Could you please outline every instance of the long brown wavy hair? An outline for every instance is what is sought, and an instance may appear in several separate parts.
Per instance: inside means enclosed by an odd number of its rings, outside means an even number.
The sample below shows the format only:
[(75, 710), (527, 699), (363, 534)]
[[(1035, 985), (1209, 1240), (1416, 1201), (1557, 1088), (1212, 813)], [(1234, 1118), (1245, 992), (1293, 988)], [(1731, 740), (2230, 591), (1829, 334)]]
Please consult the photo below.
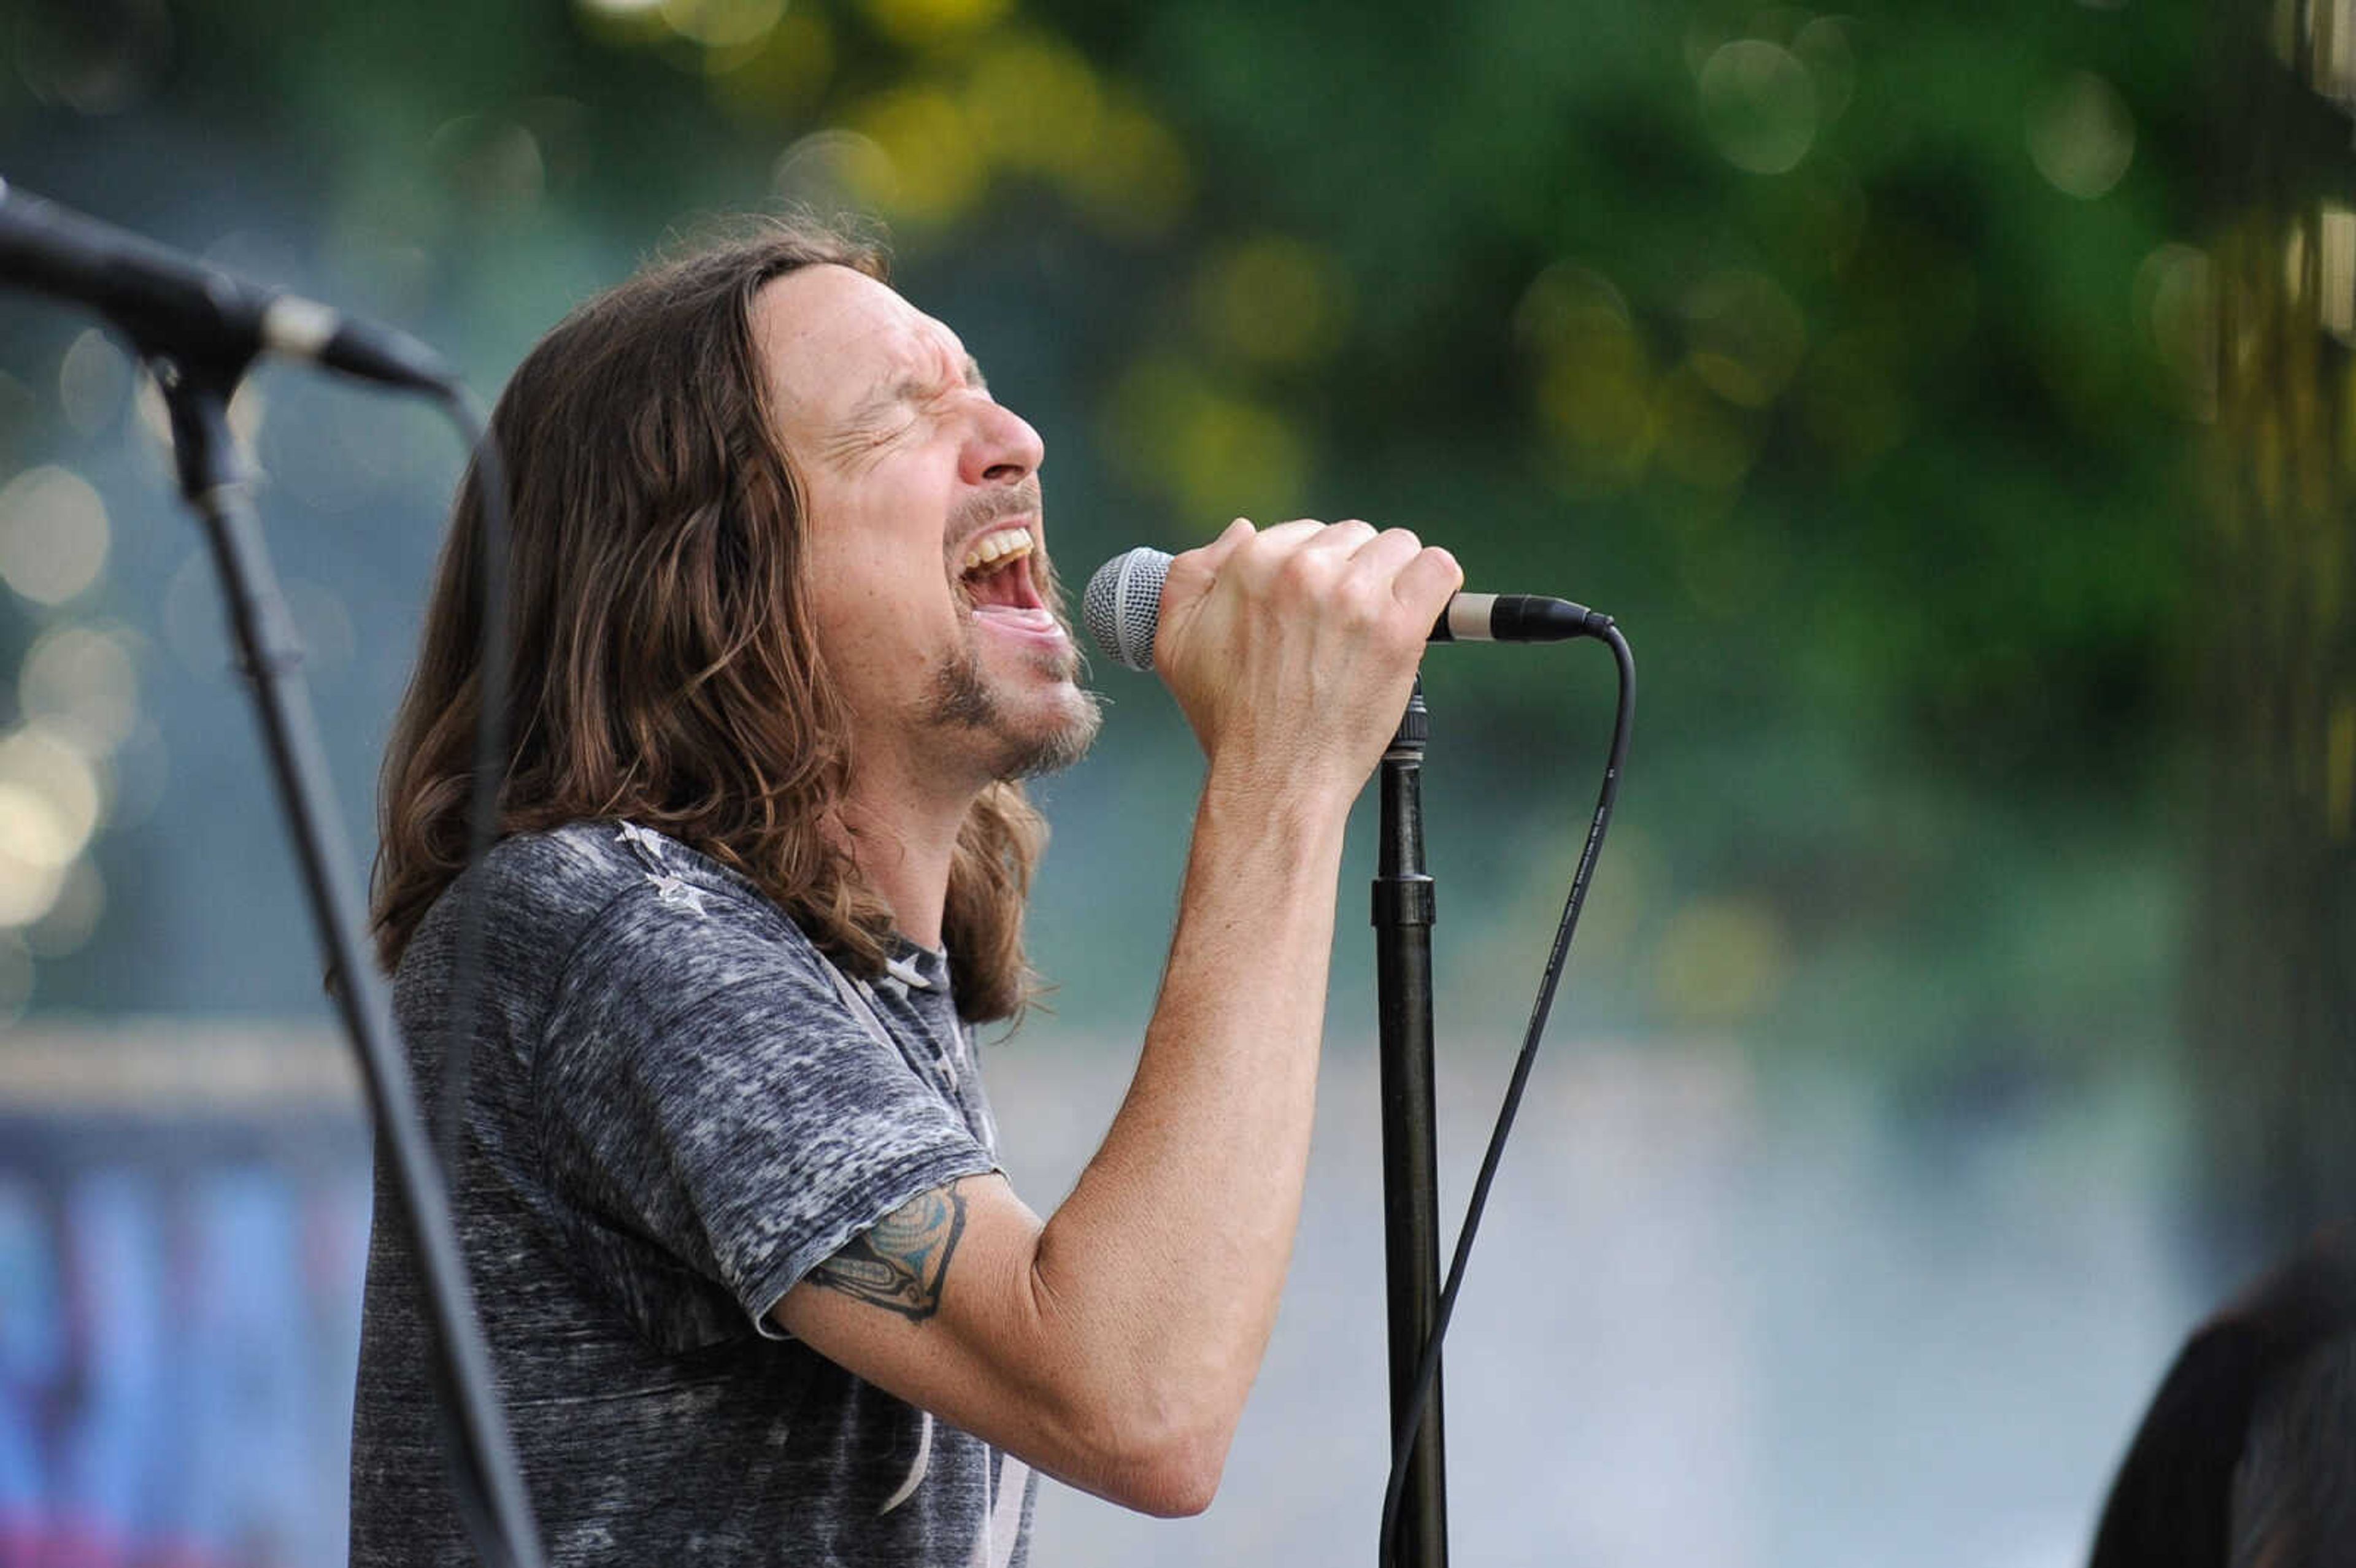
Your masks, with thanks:
[[(882, 253), (846, 234), (803, 221), (766, 220), (757, 229), (656, 265), (578, 308), (541, 340), (513, 375), (491, 424), (508, 464), (510, 507), (509, 750), (498, 817), (503, 835), (588, 819), (626, 819), (661, 830), (752, 879), (851, 974), (880, 975), (891, 944), (892, 911), (858, 875), (837, 816), (853, 765), (849, 718), (814, 634), (803, 577), (802, 493), (772, 420), (749, 310), (766, 282), (807, 265), (832, 262), (884, 280)], [(400, 707), (382, 771), (372, 919), (380, 962), (394, 968), (427, 910), (464, 868), (477, 707), (481, 511), (477, 473), (470, 469), (460, 488), (423, 628), (419, 665)], [(1045, 829), (1016, 783), (987, 788), (961, 827), (942, 923), (959, 1012), (976, 1021), (1016, 1016), (1033, 994), (1021, 932), (1023, 903)]]

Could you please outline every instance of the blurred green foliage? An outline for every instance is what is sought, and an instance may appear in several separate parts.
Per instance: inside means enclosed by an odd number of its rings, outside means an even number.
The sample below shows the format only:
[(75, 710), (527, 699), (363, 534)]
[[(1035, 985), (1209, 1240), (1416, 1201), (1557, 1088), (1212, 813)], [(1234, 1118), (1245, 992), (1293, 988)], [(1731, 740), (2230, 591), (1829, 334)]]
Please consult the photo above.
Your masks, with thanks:
[[(209, 242), (208, 201), (267, 214), (318, 289), (432, 332), (490, 385), (563, 307), (701, 215), (793, 201), (881, 215), (912, 296), (958, 325), (1051, 441), (1050, 490), (1067, 574), (1138, 539), (1191, 543), (1236, 516), (1357, 515), (1413, 526), (1456, 549), (1476, 585), (1567, 592), (1622, 617), (1645, 677), (1622, 830), (1606, 855), (1566, 1018), (1806, 1045), (1946, 1084), (1957, 1075), (2119, 1062), (2167, 1036), (2179, 882), (2169, 785), (2188, 741), (2180, 639), (2211, 370), (2201, 196), (2213, 134), (2210, 18), (2193, 5), (1872, 4), (1837, 13), (1710, 0), (1127, 5), (1074, 0), (412, 0), (17, 3), (0, 132), (16, 178), (184, 244)], [(1610, 709), (1604, 667), (1474, 654), (1433, 663), (1435, 843), (1459, 1008), (1485, 1027), (1512, 1018), (1569, 869)], [(1068, 1013), (1133, 1008), (1162, 909), (1109, 918), (1050, 878), (1040, 928), (1052, 943), (1137, 938), (1144, 955), (1066, 991)], [(1139, 767), (1091, 808), (1072, 781), (1067, 846), (1135, 805)], [(91, 149), (133, 130), (180, 163), (132, 167)], [(1151, 740), (1167, 765), (1185, 741), (1167, 724)]]

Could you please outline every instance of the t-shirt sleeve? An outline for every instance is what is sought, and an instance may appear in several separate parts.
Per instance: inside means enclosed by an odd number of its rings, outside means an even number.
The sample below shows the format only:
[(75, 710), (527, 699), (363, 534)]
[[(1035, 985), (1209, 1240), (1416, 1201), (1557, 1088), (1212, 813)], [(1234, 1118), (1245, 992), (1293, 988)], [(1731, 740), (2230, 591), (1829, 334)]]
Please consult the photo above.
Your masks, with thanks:
[(652, 1343), (675, 1354), (755, 1331), (776, 1337), (768, 1310), (814, 1265), (901, 1205), (957, 1178), (992, 1170), (995, 1162), (958, 1115), (895, 1048), (876, 1038), (840, 994), (817, 951), (774, 909), (711, 893), (679, 906), (633, 890), (607, 909), (565, 964), (534, 1066), (535, 1113), (549, 1195), (575, 1264)]

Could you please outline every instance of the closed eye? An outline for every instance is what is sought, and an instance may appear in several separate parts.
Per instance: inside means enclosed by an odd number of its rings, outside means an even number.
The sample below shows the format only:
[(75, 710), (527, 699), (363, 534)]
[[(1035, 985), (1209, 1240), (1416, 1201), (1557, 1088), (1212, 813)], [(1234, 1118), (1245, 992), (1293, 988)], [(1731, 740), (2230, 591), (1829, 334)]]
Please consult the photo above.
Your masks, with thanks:
[(987, 398), (989, 390), (978, 362), (969, 354), (963, 358), (961, 380), (926, 375), (910, 375), (873, 392), (851, 411), (841, 430), (823, 443), (825, 456), (835, 461), (853, 460), (911, 431), (919, 421), (919, 410), (948, 400), (960, 389), (978, 391)]
[(848, 427), (826, 439), (821, 445), (821, 456), (827, 461), (841, 465), (854, 465), (863, 457), (876, 453), (913, 429), (918, 421), (914, 417), (895, 417), (888, 412), (868, 423)]

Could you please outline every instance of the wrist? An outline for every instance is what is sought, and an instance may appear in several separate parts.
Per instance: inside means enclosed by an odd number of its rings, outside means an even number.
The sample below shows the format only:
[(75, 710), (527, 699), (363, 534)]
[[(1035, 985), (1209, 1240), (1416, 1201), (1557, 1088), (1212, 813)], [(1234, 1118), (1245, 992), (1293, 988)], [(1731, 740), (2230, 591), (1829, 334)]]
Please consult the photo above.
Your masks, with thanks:
[(1363, 781), (1344, 779), (1333, 768), (1276, 766), (1258, 760), (1249, 763), (1214, 759), (1206, 774), (1198, 812), (1198, 827), (1233, 832), (1261, 830), (1277, 836), (1283, 843), (1312, 850), (1331, 845), (1336, 856), (1351, 806)]

